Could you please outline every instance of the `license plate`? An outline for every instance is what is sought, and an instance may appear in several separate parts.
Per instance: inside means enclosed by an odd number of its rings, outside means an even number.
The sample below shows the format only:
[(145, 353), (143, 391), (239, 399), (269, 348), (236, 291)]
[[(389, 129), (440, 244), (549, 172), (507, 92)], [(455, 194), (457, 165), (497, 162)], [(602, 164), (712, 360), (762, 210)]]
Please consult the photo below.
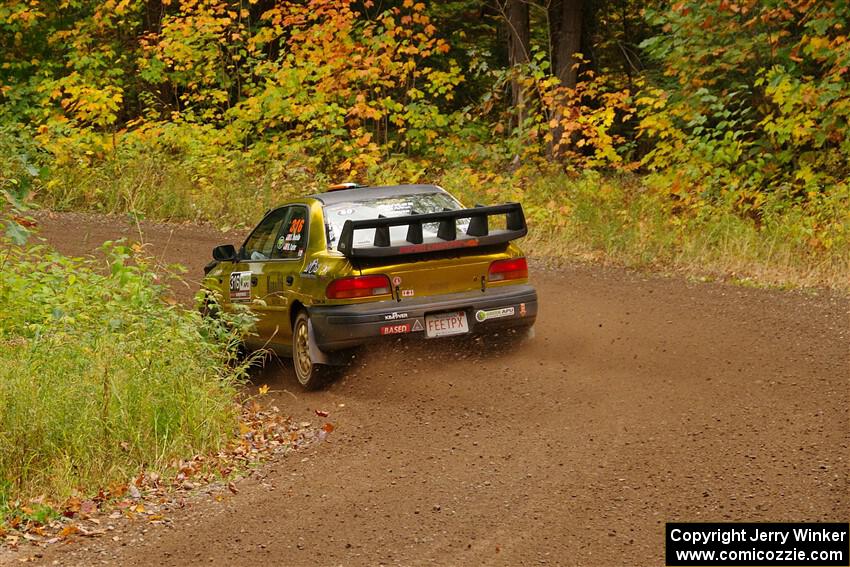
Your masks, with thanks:
[(466, 313), (463, 311), (460, 312), (446, 313), (425, 316), (426, 326), (425, 324), (426, 337), (431, 338), (469, 333), (469, 328)]

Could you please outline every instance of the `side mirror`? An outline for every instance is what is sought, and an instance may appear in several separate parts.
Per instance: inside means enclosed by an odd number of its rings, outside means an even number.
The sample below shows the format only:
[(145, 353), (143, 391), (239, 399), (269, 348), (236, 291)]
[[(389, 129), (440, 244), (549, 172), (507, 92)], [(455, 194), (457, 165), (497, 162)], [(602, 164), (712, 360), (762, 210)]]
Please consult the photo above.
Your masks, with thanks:
[(222, 261), (235, 262), (237, 261), (237, 255), (235, 247), (230, 244), (216, 246), (211, 253), (214, 260), (222, 262)]

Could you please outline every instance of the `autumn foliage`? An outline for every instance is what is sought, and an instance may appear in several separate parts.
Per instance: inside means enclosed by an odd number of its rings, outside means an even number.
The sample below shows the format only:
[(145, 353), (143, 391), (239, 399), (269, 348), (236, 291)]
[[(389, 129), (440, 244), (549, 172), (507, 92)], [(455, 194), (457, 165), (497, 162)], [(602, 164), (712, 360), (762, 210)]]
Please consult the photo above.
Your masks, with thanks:
[[(522, 57), (509, 54), (506, 21), (511, 0), (413, 1), (273, 0), (6, 0), (0, 4), (0, 156), (4, 161), (4, 191), (29, 186), (40, 201), (54, 208), (94, 208), (113, 212), (134, 211), (157, 216), (246, 222), (279, 199), (332, 181), (473, 183), (462, 188), (474, 199), (519, 198), (541, 220), (552, 210), (578, 210), (566, 186), (555, 196), (537, 186), (542, 178), (592, 179), (590, 171), (642, 187), (636, 195), (675, 228), (711, 223), (729, 214), (757, 233), (775, 228), (802, 254), (833, 265), (850, 244), (847, 123), (850, 116), (848, 9), (846, 2), (803, 0), (676, 1), (636, 0), (521, 2), (528, 12)], [(571, 54), (575, 65), (565, 66), (553, 14), (566, 4), (583, 9), (581, 52)], [(629, 202), (609, 204), (626, 212)]]

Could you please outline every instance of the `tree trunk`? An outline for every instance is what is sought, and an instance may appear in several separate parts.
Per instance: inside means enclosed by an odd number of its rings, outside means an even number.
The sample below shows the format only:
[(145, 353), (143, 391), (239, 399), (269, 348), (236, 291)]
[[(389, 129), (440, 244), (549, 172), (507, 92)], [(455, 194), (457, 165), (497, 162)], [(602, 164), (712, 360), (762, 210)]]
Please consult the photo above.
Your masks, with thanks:
[(572, 88), (576, 86), (578, 73), (576, 66), (578, 62), (575, 55), (580, 52), (582, 35), (583, 0), (561, 0), (554, 4), (558, 4), (559, 13), (553, 14), (557, 19), (557, 35), (553, 38), (554, 62), (554, 71), (562, 85)]
[[(500, 6), (506, 22), (508, 37), (508, 48), (509, 66), (512, 68), (529, 62), (530, 50), (529, 6), (526, 0), (500, 0)], [(522, 125), (525, 117), (525, 97), (524, 88), (517, 79), (513, 79), (511, 83), (512, 104), (517, 112), (518, 127)]]
[[(578, 80), (578, 65), (579, 61), (576, 57), (581, 48), (583, 9), (584, 0), (553, 0), (548, 6), (553, 72), (563, 87), (574, 88)], [(556, 101), (555, 107), (551, 109), (551, 116), (555, 123), (551, 130), (552, 139), (549, 145), (549, 159), (558, 159), (563, 135), (563, 129), (560, 125), (563, 115), (560, 104)]]

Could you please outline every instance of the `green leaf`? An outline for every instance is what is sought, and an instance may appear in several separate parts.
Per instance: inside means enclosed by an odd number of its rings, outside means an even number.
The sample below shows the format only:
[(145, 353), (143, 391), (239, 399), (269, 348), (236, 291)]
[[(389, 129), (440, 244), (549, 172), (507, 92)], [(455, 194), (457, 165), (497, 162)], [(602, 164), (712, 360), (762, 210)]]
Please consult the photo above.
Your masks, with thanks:
[(22, 246), (26, 243), (29, 237), (29, 231), (12, 220), (6, 223), (5, 235), (9, 238), (17, 245)]

